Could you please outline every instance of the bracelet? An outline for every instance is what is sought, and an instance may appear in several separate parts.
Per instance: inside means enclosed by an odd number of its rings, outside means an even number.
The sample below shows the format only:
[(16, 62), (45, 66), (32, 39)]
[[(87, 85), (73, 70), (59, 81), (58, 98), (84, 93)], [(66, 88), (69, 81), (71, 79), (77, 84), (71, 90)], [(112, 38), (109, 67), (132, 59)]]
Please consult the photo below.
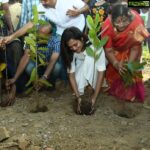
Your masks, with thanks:
[(42, 78), (43, 80), (47, 80), (48, 78), (48, 76), (47, 75), (43, 75)]

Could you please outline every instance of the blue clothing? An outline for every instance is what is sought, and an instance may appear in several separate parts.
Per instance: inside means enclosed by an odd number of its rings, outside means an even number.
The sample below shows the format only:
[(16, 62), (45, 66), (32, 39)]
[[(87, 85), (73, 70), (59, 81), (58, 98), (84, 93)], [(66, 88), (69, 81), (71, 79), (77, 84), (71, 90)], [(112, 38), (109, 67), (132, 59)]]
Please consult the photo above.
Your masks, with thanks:
[(38, 5), (40, 2), (40, 0), (23, 0), (22, 2), (22, 6), (21, 15), (19, 23), (18, 28), (20, 28), (30, 21), (32, 17), (33, 13), (32, 14), (32, 9), (33, 5)]
[(50, 58), (53, 52), (54, 53), (59, 53), (60, 55), (60, 43), (61, 37), (58, 35), (52, 35), (49, 40), (48, 43), (48, 47), (47, 45), (48, 49), (49, 50), (43, 51), (38, 51), (41, 53), (45, 55), (45, 62), (49, 62)]
[[(48, 50), (44, 51), (41, 51), (40, 49), (40, 53), (44, 54), (45, 58), (45, 61), (48, 62), (49, 62), (50, 59), (52, 55), (52, 53), (56, 53), (60, 54), (60, 43), (61, 37), (58, 35), (54, 35), (52, 36), (51, 36), (48, 42)], [(64, 65), (61, 59), (59, 58), (56, 63), (50, 75), (49, 80), (51, 84), (55, 85), (56, 80), (59, 78), (63, 80), (67, 81), (67, 77), (66, 72), (64, 68)], [(30, 75), (32, 71), (35, 66), (35, 62), (31, 60), (30, 60), (25, 70), (28, 75)], [(46, 68), (47, 67), (39, 67), (38, 72), (40, 77), (41, 76), (42, 76)]]

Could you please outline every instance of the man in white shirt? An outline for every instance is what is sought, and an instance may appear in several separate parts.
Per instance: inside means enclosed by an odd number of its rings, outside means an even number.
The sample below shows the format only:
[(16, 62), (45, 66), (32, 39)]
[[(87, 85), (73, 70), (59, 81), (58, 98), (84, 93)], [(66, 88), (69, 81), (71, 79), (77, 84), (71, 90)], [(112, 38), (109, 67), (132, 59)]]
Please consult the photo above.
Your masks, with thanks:
[[(81, 0), (45, 0), (41, 0), (41, 4), (38, 5), (38, 11), (41, 12), (45, 12), (45, 16), (56, 25), (57, 29), (57, 34), (61, 35), (64, 30), (65, 29), (69, 27), (74, 26), (78, 28), (82, 31), (84, 30), (85, 24), (85, 19), (83, 13), (89, 10), (89, 9), (88, 5)], [(2, 40), (0, 40), (0, 44), (1, 46), (2, 42), (7, 44), (8, 43), (12, 41), (12, 40), (25, 34), (28, 30), (29, 29), (33, 27), (33, 23), (32, 22), (28, 22), (28, 23), (13, 34), (7, 37)]]
[(42, 4), (38, 6), (39, 11), (43, 11), (45, 12), (45, 16), (50, 20), (56, 24), (57, 28), (57, 32), (60, 36), (64, 30), (65, 29), (72, 26), (78, 27), (81, 31), (83, 31), (85, 24), (85, 19), (83, 13), (89, 10), (87, 3), (86, 5), (82, 0), (47, 0), (42, 0), (41, 2)]

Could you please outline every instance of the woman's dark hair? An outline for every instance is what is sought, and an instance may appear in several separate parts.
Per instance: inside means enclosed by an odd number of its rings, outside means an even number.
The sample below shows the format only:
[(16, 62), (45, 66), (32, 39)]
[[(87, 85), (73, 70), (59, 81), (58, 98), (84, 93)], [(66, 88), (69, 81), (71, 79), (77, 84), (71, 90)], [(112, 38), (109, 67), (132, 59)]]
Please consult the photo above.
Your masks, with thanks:
[(125, 5), (121, 4), (116, 4), (118, 5), (114, 5), (112, 8), (112, 14), (111, 12), (112, 17), (112, 21), (115, 21), (118, 17), (123, 16), (127, 17), (128, 19), (129, 17), (130, 22), (132, 20), (132, 16), (129, 8)]
[(61, 56), (64, 62), (65, 66), (65, 67), (70, 69), (71, 67), (71, 63), (73, 59), (73, 54), (74, 52), (68, 47), (68, 43), (70, 39), (81, 40), (84, 42), (84, 46), (85, 44), (85, 42), (86, 38), (84, 34), (79, 29), (75, 27), (72, 27), (65, 29), (62, 35), (61, 40)]

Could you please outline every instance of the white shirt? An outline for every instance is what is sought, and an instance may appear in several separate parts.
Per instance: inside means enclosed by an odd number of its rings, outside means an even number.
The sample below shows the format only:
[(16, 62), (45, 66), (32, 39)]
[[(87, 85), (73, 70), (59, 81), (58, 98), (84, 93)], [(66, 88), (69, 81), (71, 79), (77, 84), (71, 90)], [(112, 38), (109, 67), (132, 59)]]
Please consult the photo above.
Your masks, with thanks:
[(95, 69), (94, 66), (94, 59), (90, 56), (87, 55), (86, 51), (79, 53), (74, 53), (73, 60), (71, 64), (71, 69), (67, 71), (70, 73), (75, 73), (75, 77), (78, 88), (78, 90), (82, 96), (83, 92), (84, 94), (84, 89), (89, 83), (94, 89), (96, 86), (96, 84), (98, 75), (98, 71), (105, 71), (106, 69), (106, 63), (104, 50), (102, 47), (101, 50), (98, 52), (102, 51), (102, 52), (99, 58), (96, 62), (95, 65)]
[(45, 12), (45, 16), (50, 20), (56, 24), (57, 30), (56, 32), (60, 35), (62, 35), (62, 34), (64, 30), (65, 29), (69, 27), (74, 26), (78, 28), (79, 28), (82, 32), (85, 26), (85, 18), (83, 14), (78, 15), (80, 16), (74, 17), (70, 17), (66, 15), (66, 13), (68, 10), (69, 9), (75, 9), (72, 7), (76, 7), (78, 9), (82, 8), (85, 4), (82, 0), (57, 0), (55, 8), (44, 8), (44, 5), (43, 7), (41, 3), (38, 7), (38, 11), (43, 11)]

